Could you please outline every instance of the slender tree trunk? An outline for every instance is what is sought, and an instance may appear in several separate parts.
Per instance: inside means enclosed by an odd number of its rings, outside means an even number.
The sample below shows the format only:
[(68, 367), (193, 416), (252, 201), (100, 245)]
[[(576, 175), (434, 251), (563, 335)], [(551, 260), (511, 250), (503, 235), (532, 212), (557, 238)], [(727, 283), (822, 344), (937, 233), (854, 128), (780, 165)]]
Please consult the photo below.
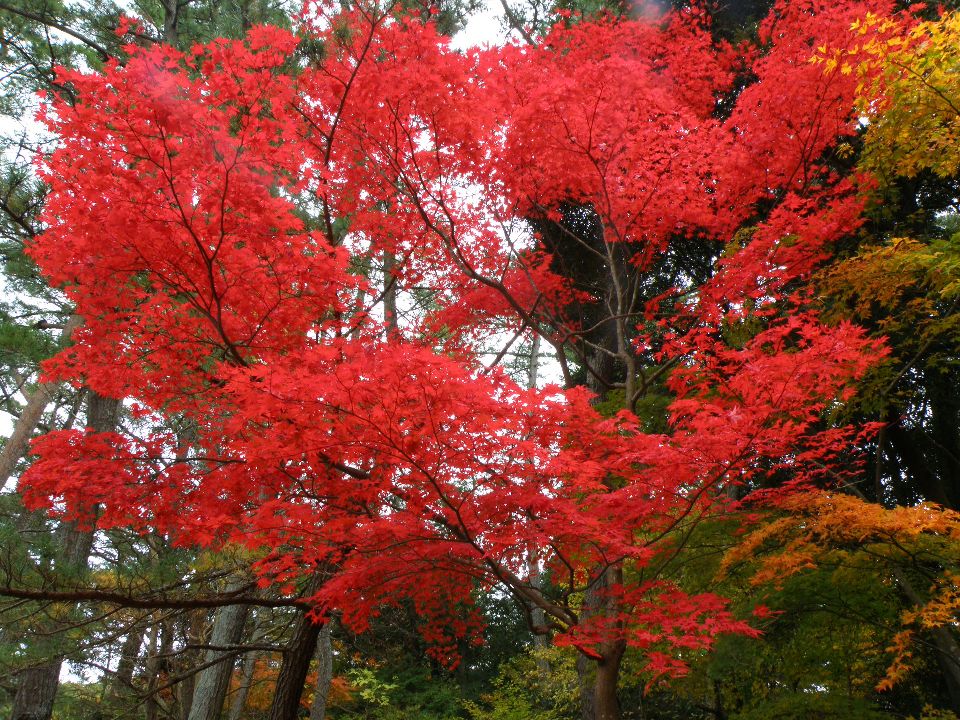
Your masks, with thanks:
[(713, 713), (716, 719), (717, 720), (727, 720), (727, 715), (723, 705), (723, 700), (721, 684), (719, 680), (713, 680), (712, 684), (713, 692)]
[[(196, 675), (189, 673), (189, 669), (201, 665), (203, 652), (197, 650), (184, 648), (183, 652), (179, 653), (175, 662), (171, 662), (172, 670), (179, 676), (183, 676), (183, 680), (177, 684), (176, 688), (180, 711), (179, 716), (181, 720), (188, 720), (192, 706), (196, 679)], [(180, 617), (179, 622), (187, 645), (198, 645), (203, 642), (207, 621), (207, 612), (203, 610), (195, 610)], [(181, 440), (181, 449), (178, 453), (178, 458), (186, 456), (186, 451), (182, 449), (184, 445)]]
[[(26, 453), (31, 439), (47, 407), (56, 394), (59, 384), (54, 382), (41, 382), (32, 393), (15, 424), (11, 435), (0, 452), (0, 487), (4, 486), (14, 474), (17, 464)], [(82, 323), (82, 319), (76, 315), (72, 315), (64, 326), (59, 342), (60, 347), (67, 346), (73, 333)]]
[(135, 667), (143, 641), (143, 629), (138, 620), (130, 629), (121, 647), (119, 661), (111, 685), (110, 694), (111, 700), (117, 701), (128, 696), (132, 690)]
[(146, 662), (147, 694), (144, 706), (145, 720), (158, 720), (162, 709), (156, 693), (160, 685), (161, 673), (169, 668), (167, 657), (173, 645), (173, 632), (170, 620), (166, 618), (161, 618), (153, 626), (151, 632), (150, 648)]
[[(11, 720), (47, 720), (52, 716), (53, 705), (59, 683), (59, 676), (67, 648), (62, 645), (49, 661), (41, 665), (24, 670), (18, 677), (18, 684), (11, 714)], [(93, 528), (81, 528), (74, 522), (65, 522), (58, 528), (58, 550), (55, 567), (58, 574), (81, 576), (85, 573), (88, 559), (94, 538)], [(95, 432), (110, 432), (116, 429), (120, 404), (117, 400), (91, 393), (88, 402), (88, 427)], [(30, 435), (36, 426), (35, 422), (30, 429)], [(67, 611), (67, 621), (73, 612)], [(45, 401), (39, 413), (47, 406)], [(55, 631), (56, 627), (46, 629)]]
[[(537, 669), (541, 682), (546, 683), (551, 675), (550, 663), (542, 653), (551, 645), (548, 635), (541, 631), (534, 633), (533, 640), (534, 648), (540, 652), (536, 654), (535, 659)], [(528, 564), (528, 575), (531, 586), (542, 593), (545, 583), (539, 566), (540, 560), (538, 551), (536, 547), (530, 547), (527, 560)], [(545, 628), (547, 623), (545, 610), (533, 604), (530, 610), (530, 618), (535, 628)]]
[[(197, 678), (191, 708), (188, 716), (189, 720), (216, 720), (220, 717), (226, 696), (236, 657), (236, 652), (211, 649), (206, 651), (204, 662), (211, 662), (219, 658), (223, 660), (204, 669)], [(249, 607), (245, 605), (230, 605), (222, 608), (217, 614), (209, 640), (209, 645), (220, 648), (238, 645), (242, 639)], [(244, 583), (244, 578), (237, 578), (228, 585), (227, 592), (239, 589)]]
[(531, 346), (530, 361), (528, 369), (527, 386), (530, 389), (535, 389), (537, 385), (539, 370), (539, 361), (541, 338), (540, 334), (534, 333)]
[(159, 623), (155, 622), (150, 629), (144, 672), (147, 680), (147, 694), (144, 705), (145, 720), (154, 720), (157, 715), (156, 701), (153, 694), (158, 684), (158, 660), (157, 655), (159, 651)]
[[(245, 707), (247, 698), (252, 685), (257, 662), (260, 656), (259, 651), (249, 651), (244, 656), (241, 680), (238, 689), (231, 702), (229, 720), (241, 720)], [(251, 643), (256, 644), (263, 638), (263, 634), (259, 617), (254, 615), (254, 627), (251, 637)]]
[(321, 630), (319, 634), (317, 653), (318, 665), (318, 674), (310, 713), (309, 720), (326, 720), (326, 714), (327, 702), (333, 674), (333, 658), (331, 628), (328, 622)]

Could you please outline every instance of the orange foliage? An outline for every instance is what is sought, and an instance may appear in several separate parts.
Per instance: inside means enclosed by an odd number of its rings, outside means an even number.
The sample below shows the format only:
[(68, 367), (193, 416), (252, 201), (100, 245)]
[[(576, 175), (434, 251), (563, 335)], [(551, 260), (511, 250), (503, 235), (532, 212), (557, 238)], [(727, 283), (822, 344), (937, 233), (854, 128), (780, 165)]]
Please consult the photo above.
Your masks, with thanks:
[[(954, 571), (960, 559), (960, 513), (931, 504), (889, 509), (843, 493), (810, 491), (791, 495), (778, 502), (779, 514), (771, 517), (747, 534), (726, 556), (721, 564), (720, 575), (728, 574), (736, 567), (756, 561), (751, 577), (752, 585), (773, 584), (779, 587), (786, 578), (825, 562), (842, 563), (860, 555), (868, 556), (887, 581), (892, 576), (913, 604), (901, 613), (902, 629), (892, 637), (888, 649), (893, 658), (882, 681), (876, 686), (880, 690), (890, 689), (910, 671), (913, 643), (917, 632), (949, 627), (960, 621), (960, 573)], [(925, 596), (920, 597), (911, 584), (917, 576), (927, 583)]]

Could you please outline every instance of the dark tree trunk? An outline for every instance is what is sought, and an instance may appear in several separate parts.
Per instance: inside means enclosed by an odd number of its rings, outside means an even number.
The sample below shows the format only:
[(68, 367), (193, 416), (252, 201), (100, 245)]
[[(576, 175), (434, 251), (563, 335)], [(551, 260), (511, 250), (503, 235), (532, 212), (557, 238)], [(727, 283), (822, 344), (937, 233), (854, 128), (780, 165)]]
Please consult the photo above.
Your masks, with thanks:
[(168, 619), (161, 619), (154, 625), (151, 635), (150, 650), (146, 661), (147, 695), (144, 705), (145, 720), (156, 720), (160, 717), (162, 708), (157, 698), (157, 691), (161, 684), (161, 674), (169, 669), (168, 657), (173, 644), (174, 635), (172, 622)]
[(277, 679), (275, 692), (268, 716), (269, 720), (296, 720), (311, 660), (314, 655), (322, 625), (314, 622), (302, 611), (295, 622), (293, 634), (284, 654), (280, 672)]
[(62, 661), (56, 660), (42, 666), (26, 670), (19, 674), (17, 692), (15, 697), (11, 716), (12, 720), (49, 720), (52, 714), (53, 702), (57, 691), (60, 670)]
[[(277, 679), (275, 692), (268, 716), (268, 720), (296, 720), (310, 664), (316, 650), (317, 644), (323, 625), (315, 622), (303, 611), (298, 611), (291, 638), (284, 653), (280, 671)], [(308, 597), (314, 594), (322, 584), (324, 575), (317, 572), (311, 579), (304, 593)]]
[[(582, 720), (620, 720), (621, 714), (618, 692), (618, 682), (622, 661), (626, 648), (625, 641), (618, 639), (600, 642), (594, 648), (600, 658), (591, 659), (583, 655), (578, 656), (576, 666), (579, 680)], [(582, 619), (586, 620), (593, 615), (602, 614), (611, 617), (619, 613), (615, 598), (604, 597), (604, 590), (608, 587), (622, 583), (622, 568), (618, 565), (613, 565), (602, 572), (589, 587), (584, 596)]]
[(594, 692), (595, 696), (595, 720), (620, 720), (621, 712), (618, 694), (618, 682), (624, 647), (610, 648), (601, 660), (597, 661)]
[(164, 12), (163, 23), (163, 39), (165, 43), (174, 47), (178, 46), (179, 37), (178, 28), (179, 20), (180, 0), (162, 0), (162, 4)]
[(131, 689), (135, 667), (143, 641), (143, 628), (138, 624), (131, 628), (122, 645), (116, 672), (113, 681), (114, 692), (125, 693)]
[(125, 710), (132, 699), (133, 691), (133, 679), (136, 666), (143, 640), (143, 629), (138, 620), (130, 629), (121, 647), (117, 668), (111, 682), (107, 697), (107, 703), (118, 712)]

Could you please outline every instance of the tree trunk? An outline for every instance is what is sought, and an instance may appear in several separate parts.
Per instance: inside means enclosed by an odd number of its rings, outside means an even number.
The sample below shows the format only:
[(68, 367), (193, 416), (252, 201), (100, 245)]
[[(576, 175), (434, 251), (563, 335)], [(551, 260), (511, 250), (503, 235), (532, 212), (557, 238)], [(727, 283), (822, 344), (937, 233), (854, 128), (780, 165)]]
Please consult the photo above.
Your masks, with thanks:
[(144, 704), (144, 712), (145, 720), (154, 720), (157, 715), (156, 701), (153, 694), (158, 684), (158, 660), (157, 655), (159, 651), (159, 623), (155, 622), (150, 629), (144, 672), (147, 680), (147, 693)]
[[(217, 720), (221, 714), (237, 654), (237, 652), (212, 649), (205, 651), (204, 663), (212, 662), (219, 658), (223, 660), (204, 669), (197, 678), (188, 720)], [(235, 646), (242, 640), (249, 607), (245, 605), (230, 605), (222, 608), (217, 614), (208, 644), (216, 648)], [(239, 589), (245, 581), (239, 577), (228, 585), (227, 592)]]
[[(247, 698), (252, 684), (257, 662), (260, 656), (259, 651), (250, 651), (244, 654), (241, 680), (236, 693), (232, 699), (229, 714), (229, 720), (242, 720)], [(263, 639), (263, 632), (259, 616), (254, 614), (254, 626), (251, 636), (251, 643), (256, 644)]]
[[(48, 720), (51, 716), (66, 648), (61, 645), (47, 663), (25, 670), (19, 674), (16, 694), (14, 698), (11, 720)], [(72, 522), (64, 522), (58, 529), (59, 549), (55, 564), (55, 568), (58, 574), (79, 576), (85, 573), (88, 559), (94, 538), (94, 529), (82, 529)], [(115, 430), (118, 419), (120, 402), (91, 392), (88, 402), (88, 427), (95, 432), (109, 432)], [(36, 426), (35, 421), (26, 437), (30, 436)], [(72, 611), (67, 611), (65, 619), (68, 623)], [(57, 631), (53, 628), (45, 628), (46, 632)], [(47, 405), (44, 401), (40, 414)], [(69, 329), (74, 318), (67, 324)]]
[[(56, 393), (59, 384), (52, 382), (41, 382), (32, 393), (15, 424), (11, 435), (0, 452), (0, 488), (15, 474), (16, 465), (26, 453), (31, 439), (47, 407)], [(67, 346), (73, 333), (82, 323), (81, 317), (73, 314), (64, 326), (59, 342), (60, 347)]]
[[(551, 675), (551, 668), (549, 662), (543, 653), (551, 644), (548, 635), (542, 631), (534, 633), (533, 642), (535, 650), (539, 651), (535, 656), (536, 666), (541, 683), (547, 683)], [(531, 586), (539, 592), (543, 592), (545, 583), (539, 566), (540, 560), (536, 546), (531, 546), (528, 552), (528, 575)], [(530, 609), (530, 618), (534, 628), (545, 628), (547, 624), (546, 613), (542, 608), (534, 605)]]
[[(198, 650), (185, 648), (178, 655), (175, 661), (171, 662), (171, 669), (176, 675), (184, 677), (176, 686), (177, 697), (179, 702), (179, 714), (180, 720), (188, 720), (192, 707), (196, 679), (196, 675), (189, 672), (191, 668), (201, 665), (201, 658), (203, 654)], [(200, 645), (203, 641), (207, 618), (207, 611), (198, 609), (181, 616), (178, 620), (186, 645)]]
[[(533, 638), (534, 649), (542, 652), (535, 654), (535, 660), (540, 680), (544, 684), (549, 681), (551, 674), (551, 668), (549, 663), (542, 653), (546, 649), (551, 645), (548, 635), (542, 632), (535, 632)], [(542, 593), (545, 583), (540, 568), (540, 556), (537, 546), (531, 544), (528, 549), (527, 559), (529, 580), (532, 587)], [(541, 336), (534, 333), (531, 345), (530, 358), (527, 373), (527, 387), (532, 390), (537, 388)], [(545, 610), (531, 603), (530, 612), (530, 618), (534, 627), (546, 627), (547, 622)]]
[(138, 620), (130, 629), (121, 647), (117, 668), (112, 680), (110, 691), (110, 697), (112, 701), (117, 701), (128, 696), (132, 690), (133, 682), (133, 676), (136, 664), (143, 641), (143, 629)]
[(620, 669), (624, 648), (620, 647), (611, 650), (604, 654), (604, 658), (597, 662), (594, 691), (595, 695), (595, 720), (620, 720), (621, 715), (617, 689)]
[[(582, 720), (620, 720), (621, 715), (618, 694), (618, 680), (626, 645), (623, 639), (600, 642), (595, 648), (600, 658), (591, 659), (582, 654), (578, 656), (576, 664), (580, 689)], [(603, 596), (603, 591), (610, 586), (622, 584), (622, 566), (614, 565), (604, 570), (594, 581), (584, 594), (582, 619), (586, 620), (597, 613), (612, 617), (619, 614), (615, 599)]]
[(322, 626), (314, 622), (304, 613), (300, 613), (294, 626), (294, 633), (284, 655), (279, 675), (277, 679), (275, 692), (268, 716), (269, 720), (296, 720), (310, 662), (313, 656)]
[(953, 712), (960, 715), (960, 647), (949, 627), (943, 626), (931, 630), (934, 645), (937, 650), (937, 658), (943, 672)]
[(164, 12), (163, 23), (163, 39), (166, 44), (177, 47), (179, 39), (178, 29), (179, 19), (180, 0), (162, 0), (162, 4)]
[(580, 700), (580, 720), (596, 720), (596, 709), (595, 684), (596, 665), (594, 661), (582, 654), (578, 653), (575, 664), (577, 674)]
[(318, 674), (310, 713), (309, 720), (325, 720), (327, 703), (333, 672), (333, 660), (331, 628), (328, 622), (320, 631), (317, 653), (318, 665)]
[[(298, 611), (291, 638), (285, 651), (276, 684), (276, 688), (268, 716), (268, 720), (296, 720), (309, 666), (315, 652), (322, 625), (314, 622), (305, 611)], [(311, 580), (305, 592), (306, 597), (314, 594), (322, 581), (319, 572)]]
[(17, 690), (12, 709), (11, 720), (49, 720), (52, 714), (53, 704), (58, 685), (61, 660), (56, 660), (42, 666), (25, 670), (19, 674)]
[(168, 669), (168, 656), (173, 645), (174, 634), (172, 624), (168, 618), (161, 618), (154, 625), (151, 632), (150, 649), (147, 656), (145, 673), (147, 680), (147, 692), (144, 705), (145, 720), (158, 720), (163, 709), (157, 697), (157, 691), (161, 683), (161, 674)]

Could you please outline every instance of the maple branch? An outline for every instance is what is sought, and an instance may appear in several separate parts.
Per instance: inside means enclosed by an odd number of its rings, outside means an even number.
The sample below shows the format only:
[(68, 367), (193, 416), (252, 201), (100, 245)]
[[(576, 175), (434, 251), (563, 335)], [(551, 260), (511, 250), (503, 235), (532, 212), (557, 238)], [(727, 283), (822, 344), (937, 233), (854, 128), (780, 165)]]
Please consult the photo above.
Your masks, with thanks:
[(488, 366), (483, 370), (483, 374), (487, 374), (497, 367), (501, 361), (506, 355), (514, 344), (523, 334), (527, 328), (527, 324), (523, 321), (520, 327), (512, 336), (508, 341), (495, 356)]
[(891, 64), (914, 75), (920, 82), (923, 85), (930, 89), (936, 95), (952, 110), (954, 114), (960, 116), (960, 110), (943, 90), (930, 83), (924, 73), (919, 72), (912, 67), (898, 61), (890, 60)]
[(367, 480), (371, 477), (369, 472), (353, 467), (332, 459), (323, 452), (318, 451), (317, 454), (321, 461), (328, 466), (358, 480)]
[[(463, 254), (455, 237), (455, 223), (448, 209), (441, 199), (434, 197), (430, 192), (426, 191), (438, 204), (450, 227), (449, 234), (440, 228), (428, 214), (420, 198), (410, 190), (405, 193), (413, 203), (417, 211), (427, 228), (441, 239), (455, 263), (466, 276), (494, 290), (501, 295), (527, 325), (555, 347), (560, 355), (568, 337), (558, 340), (546, 333), (532, 315), (533, 309), (529, 311), (522, 307), (513, 295), (501, 282), (485, 276), (474, 268)], [(570, 346), (579, 357), (585, 369), (603, 384), (607, 384), (587, 360), (585, 355), (575, 346)], [(422, 175), (419, 179), (421, 187), (425, 187), (426, 183)], [(403, 169), (398, 167), (398, 171), (405, 177)], [(565, 372), (565, 380), (569, 377)]]

